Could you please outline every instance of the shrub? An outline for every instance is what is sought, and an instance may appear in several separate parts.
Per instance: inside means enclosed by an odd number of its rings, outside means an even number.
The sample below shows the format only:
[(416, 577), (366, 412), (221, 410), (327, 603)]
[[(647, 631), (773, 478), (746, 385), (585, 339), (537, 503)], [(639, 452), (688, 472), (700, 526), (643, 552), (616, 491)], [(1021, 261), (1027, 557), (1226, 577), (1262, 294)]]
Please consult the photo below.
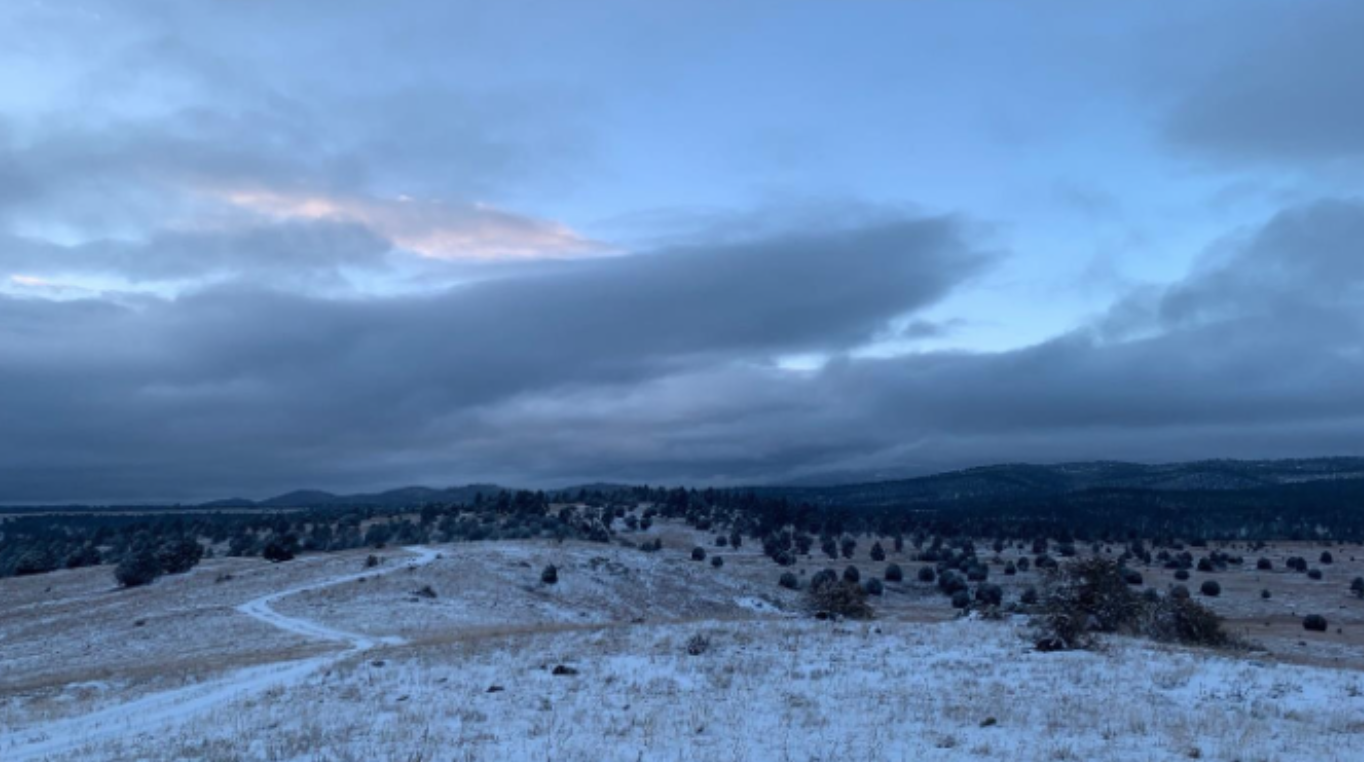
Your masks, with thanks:
[(948, 571), (943, 574), (938, 578), (937, 585), (942, 592), (948, 595), (954, 595), (956, 592), (967, 589), (967, 582), (954, 572)]
[(884, 573), (884, 577), (887, 582), (901, 582), (903, 579), (903, 571), (899, 565), (892, 563), (887, 566)]
[(1169, 597), (1179, 599), (1188, 599), (1192, 596), (1189, 590), (1185, 585), (1174, 585), (1169, 592)]
[(707, 555), (705, 549), (699, 546), (695, 546), (691, 552), (691, 559), (695, 561), (704, 561)]
[(976, 588), (975, 595), (975, 599), (978, 604), (994, 606), (998, 606), (1002, 605), (1003, 599), (1003, 590), (998, 584), (983, 583)]
[(1328, 628), (1328, 623), (1324, 616), (1317, 614), (1307, 615), (1303, 620), (1303, 629), (1316, 632), (1325, 632)]
[(1039, 602), (1039, 594), (1035, 587), (1030, 586), (1024, 590), (1020, 597), (1020, 601), (1022, 604), (1030, 606), (1035, 605)]
[(779, 579), (779, 585), (784, 588), (791, 590), (799, 590), (799, 578), (793, 573), (788, 571), (783, 573)]
[(689, 638), (686, 645), (686, 651), (689, 655), (698, 656), (707, 652), (710, 648), (711, 642), (708, 636), (697, 633)]
[(717, 568), (723, 567), (724, 560), (720, 555), (716, 555), (711, 558), (711, 563), (712, 567)]
[(1221, 618), (1209, 609), (1190, 599), (1167, 596), (1156, 603), (1149, 611), (1142, 631), (1154, 640), (1204, 646), (1220, 647), (1230, 644), (1231, 638), (1223, 628)]
[(552, 585), (558, 583), (558, 575), (557, 566), (550, 564), (545, 566), (540, 575), (541, 582), (548, 585)]
[(876, 541), (870, 549), (870, 556), (873, 561), (880, 562), (885, 560), (886, 556), (885, 550), (879, 541)]
[(365, 568), (374, 568), (378, 566), (381, 560), (375, 555), (371, 554), (367, 556), (365, 563)]
[(838, 582), (838, 576), (836, 572), (831, 569), (825, 569), (818, 572), (812, 576), (809, 584), (812, 591), (834, 584)]
[(965, 609), (969, 607), (971, 598), (969, 593), (966, 589), (961, 589), (952, 594), (951, 603), (952, 607), (956, 609)]
[(1273, 569), (1273, 562), (1269, 559), (1263, 557), (1257, 560), (1256, 569), (1263, 571), (1269, 571)]
[(1323, 574), (1321, 570), (1316, 568), (1308, 570), (1307, 575), (1311, 580), (1319, 580), (1323, 579)]
[(1208, 597), (1216, 597), (1220, 595), (1221, 589), (1220, 584), (1215, 580), (1205, 580), (1200, 587), (1201, 594)]
[(1357, 597), (1364, 598), (1364, 577), (1356, 577), (1351, 583), (1350, 590)]
[(1320, 556), (1319, 561), (1322, 565), (1329, 565), (1333, 563), (1333, 558), (1332, 554), (1328, 551), (1323, 551)]
[(1270, 590), (1266, 589), (1262, 589), (1260, 593), (1260, 598), (1267, 600), (1272, 597)]
[(726, 547), (728, 544), (728, 539), (725, 535), (720, 535), (715, 538), (714, 543), (717, 547)]
[(1018, 570), (1016, 564), (1011, 561), (1005, 564), (1004, 571), (1005, 576), (1015, 576)]
[(934, 582), (937, 576), (933, 566), (922, 566), (917, 573), (917, 579), (921, 582), (925, 582), (930, 583)]
[(1186, 581), (1190, 579), (1190, 574), (1187, 570), (1183, 569), (1179, 569), (1175, 571), (1174, 576), (1175, 579), (1181, 581)]
[(988, 578), (989, 574), (988, 567), (982, 564), (976, 564), (971, 566), (967, 570), (967, 580), (974, 582), (982, 582)]
[(1134, 630), (1141, 617), (1143, 606), (1139, 596), (1127, 585), (1117, 562), (1096, 557), (1078, 561), (1048, 575), (1046, 593), (1041, 604), (1041, 613), (1033, 622), (1038, 634), (1036, 645), (1041, 650), (1063, 650), (1088, 647), (1093, 644), (1093, 633)]
[(850, 565), (843, 571), (842, 578), (845, 582), (858, 583), (861, 579), (859, 570), (854, 565)]
[(167, 574), (175, 574), (187, 572), (199, 563), (204, 554), (204, 549), (198, 542), (188, 538), (181, 538), (167, 543), (159, 548), (156, 554), (159, 563), (163, 572)]
[(876, 578), (869, 578), (863, 586), (866, 593), (872, 596), (881, 596), (884, 591), (884, 587), (882, 581)]
[(1197, 563), (1197, 571), (1204, 573), (1210, 573), (1215, 570), (1212, 561), (1207, 557), (1202, 557)]
[(293, 550), (284, 543), (276, 539), (271, 539), (264, 547), (261, 553), (262, 557), (273, 563), (285, 562), (291, 560), (295, 557)]
[(1142, 574), (1138, 571), (1133, 569), (1123, 569), (1123, 574), (1124, 580), (1128, 585), (1135, 586), (1141, 586), (1144, 581)]
[(1026, 556), (1018, 560), (1016, 565), (1019, 572), (1027, 572), (1031, 567), (1031, 562)]
[(162, 569), (156, 555), (150, 550), (144, 550), (125, 556), (115, 568), (114, 573), (116, 579), (121, 586), (130, 588), (149, 584), (162, 574)]
[(837, 580), (816, 586), (813, 579), (808, 593), (810, 606), (817, 612), (850, 619), (871, 619), (875, 613), (866, 600), (867, 594), (859, 584)]

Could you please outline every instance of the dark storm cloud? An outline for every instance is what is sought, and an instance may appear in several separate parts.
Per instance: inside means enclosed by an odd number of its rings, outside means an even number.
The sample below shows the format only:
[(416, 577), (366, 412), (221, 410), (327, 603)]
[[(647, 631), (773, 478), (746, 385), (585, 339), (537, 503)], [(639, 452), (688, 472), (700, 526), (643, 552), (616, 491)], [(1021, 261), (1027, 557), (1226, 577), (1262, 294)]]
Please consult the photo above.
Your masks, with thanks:
[(107, 477), (160, 485), (160, 473), (174, 473), (183, 490), (263, 484), (286, 462), (298, 477), (336, 480), (388, 465), (395, 476), (449, 458), (490, 468), (496, 433), (477, 433), (480, 412), (500, 406), (533, 406), (560, 393), (619, 396), (624, 388), (700, 367), (724, 367), (792, 352), (833, 351), (868, 340), (892, 319), (932, 303), (981, 269), (988, 258), (974, 251), (950, 218), (932, 218), (583, 262), (475, 283), (434, 296), (342, 300), (242, 287), (211, 289), (168, 300), (147, 297), (127, 306), (96, 300), (61, 302), (9, 299), (0, 302), (3, 406), (7, 499), (24, 499), (53, 488), (80, 495), (120, 488)]
[(1171, 137), (1179, 143), (1219, 157), (1235, 159), (1290, 161), (1364, 157), (1364, 101), (1357, 94), (1364, 91), (1364, 47), (1358, 43), (1364, 28), (1364, 7), (1355, 2), (1305, 2), (1285, 12), (1267, 15), (1248, 8), (1247, 24), (1237, 27), (1239, 39), (1232, 52), (1211, 72), (1193, 72), (1195, 87), (1175, 109), (1168, 127)]
[(1218, 248), (1205, 265), (1182, 281), (1135, 295), (1090, 327), (1032, 347), (997, 353), (929, 352), (882, 359), (839, 358), (817, 373), (789, 373), (756, 366), (713, 367), (648, 382), (619, 397), (569, 392), (533, 405), (479, 412), (471, 430), (487, 437), (482, 454), (491, 468), (524, 452), (543, 473), (649, 480), (663, 473), (682, 479), (741, 481), (808, 477), (822, 473), (897, 474), (1002, 460), (1125, 458), (1151, 460), (1221, 456), (1264, 457), (1359, 451), (1364, 415), (1364, 253), (1361, 248), (1364, 203), (1336, 199), (1285, 211), (1254, 232)]

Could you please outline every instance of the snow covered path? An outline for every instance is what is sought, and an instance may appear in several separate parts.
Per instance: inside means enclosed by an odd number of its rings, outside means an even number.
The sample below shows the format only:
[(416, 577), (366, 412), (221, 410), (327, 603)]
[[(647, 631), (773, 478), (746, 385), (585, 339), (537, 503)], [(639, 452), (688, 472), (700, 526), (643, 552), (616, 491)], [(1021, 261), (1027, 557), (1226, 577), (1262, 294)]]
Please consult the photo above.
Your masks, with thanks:
[(437, 552), (428, 548), (412, 546), (404, 549), (417, 555), (405, 563), (329, 579), (261, 596), (237, 607), (241, 612), (275, 627), (309, 638), (337, 643), (347, 648), (337, 653), (243, 669), (222, 677), (186, 687), (155, 694), (78, 717), (26, 728), (0, 740), (0, 758), (7, 762), (27, 762), (86, 749), (103, 740), (142, 735), (175, 726), (210, 708), (278, 686), (293, 683), (320, 669), (383, 644), (401, 644), (403, 639), (395, 637), (376, 638), (332, 628), (307, 620), (283, 615), (272, 609), (270, 604), (285, 597), (426, 564), (436, 560)]

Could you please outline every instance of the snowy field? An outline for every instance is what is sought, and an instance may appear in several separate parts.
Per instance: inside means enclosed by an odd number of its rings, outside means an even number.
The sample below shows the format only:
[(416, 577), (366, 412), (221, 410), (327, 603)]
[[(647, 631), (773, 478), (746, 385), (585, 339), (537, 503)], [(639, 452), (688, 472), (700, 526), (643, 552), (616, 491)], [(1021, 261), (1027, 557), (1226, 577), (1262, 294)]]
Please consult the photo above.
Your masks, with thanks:
[[(1023, 636), (1021, 620), (925, 622), (886, 600), (881, 620), (863, 624), (818, 622), (793, 613), (797, 598), (747, 571), (771, 573), (754, 550), (733, 553), (723, 570), (689, 561), (680, 549), (655, 554), (583, 543), (484, 543), (389, 551), (379, 568), (365, 569), (363, 553), (311, 558), (274, 567), (247, 558), (206, 562), (194, 575), (136, 591), (111, 591), (88, 573), (51, 575), (44, 600), (28, 578), (9, 588), (26, 596), (0, 623), (0, 760), (277, 760), (293, 762), (480, 760), (1057, 760), (1187, 760), (1352, 762), (1364, 759), (1364, 673), (1356, 669), (1166, 648), (1115, 638), (1102, 653), (1037, 654)], [(130, 652), (119, 640), (59, 633), (45, 647), (38, 633), (76, 619), (82, 608), (121, 622), (135, 604), (174, 624), (170, 634), (149, 635)], [(125, 674), (215, 650), (217, 661), (174, 679), (131, 679)], [(557, 586), (537, 582), (544, 563), (561, 567)], [(40, 681), (44, 652), (54, 677)], [(215, 582), (230, 567), (233, 580)]]

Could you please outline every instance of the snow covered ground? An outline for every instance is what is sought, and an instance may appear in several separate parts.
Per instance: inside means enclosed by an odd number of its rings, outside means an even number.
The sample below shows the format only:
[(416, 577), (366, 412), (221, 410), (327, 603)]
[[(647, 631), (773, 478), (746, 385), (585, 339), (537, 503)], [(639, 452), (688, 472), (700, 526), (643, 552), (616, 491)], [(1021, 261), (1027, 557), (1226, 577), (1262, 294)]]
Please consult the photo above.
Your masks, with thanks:
[[(737, 622), (626, 626), (472, 639), (448, 644), (391, 648), (308, 674), (262, 694), (218, 705), (171, 731), (104, 742), (60, 759), (451, 760), (892, 760), (1283, 760), (1354, 762), (1364, 748), (1364, 676), (1357, 672), (1244, 661), (1117, 641), (1107, 653), (1037, 654), (1006, 623), (974, 621), (840, 625), (801, 620), (772, 620), (757, 625)], [(692, 656), (686, 645), (694, 635), (710, 639), (706, 652)], [(554, 675), (561, 664), (578, 674)]]
[[(1032, 650), (1017, 621), (915, 621), (886, 607), (884, 620), (863, 624), (818, 622), (789, 613), (794, 596), (752, 575), (730, 573), (761, 560), (736, 552), (723, 570), (688, 560), (682, 551), (655, 553), (580, 543), (484, 543), (390, 552), (378, 569), (363, 569), (363, 555), (343, 555), (276, 567), (240, 566), (240, 578), (218, 585), (206, 574), (111, 596), (79, 576), (52, 579), (82, 605), (109, 608), (137, 600), (177, 622), (179, 637), (215, 639), (213, 628), (259, 632), (260, 664), (238, 663), (172, 685), (126, 690), (117, 677), (63, 686), (98, 693), (100, 699), (60, 710), (29, 711), (40, 692), (5, 696), (7, 725), (0, 728), (0, 760), (275, 760), (286, 762), (457, 760), (689, 760), (702, 761), (831, 760), (1185, 760), (1353, 762), (1364, 759), (1364, 671), (1159, 647), (1118, 638), (1100, 653), (1041, 654)], [(29, 675), (41, 657), (41, 646), (14, 641), (13, 634), (37, 632), (64, 608), (35, 595), (0, 624), (0, 686), (13, 653)], [(159, 637), (138, 647), (163, 649), (167, 660), (203, 647)], [(217, 595), (211, 617), (181, 620), (174, 612)], [(548, 562), (560, 567), (558, 585), (539, 584), (539, 570)], [(118, 665), (120, 647), (104, 643)]]

